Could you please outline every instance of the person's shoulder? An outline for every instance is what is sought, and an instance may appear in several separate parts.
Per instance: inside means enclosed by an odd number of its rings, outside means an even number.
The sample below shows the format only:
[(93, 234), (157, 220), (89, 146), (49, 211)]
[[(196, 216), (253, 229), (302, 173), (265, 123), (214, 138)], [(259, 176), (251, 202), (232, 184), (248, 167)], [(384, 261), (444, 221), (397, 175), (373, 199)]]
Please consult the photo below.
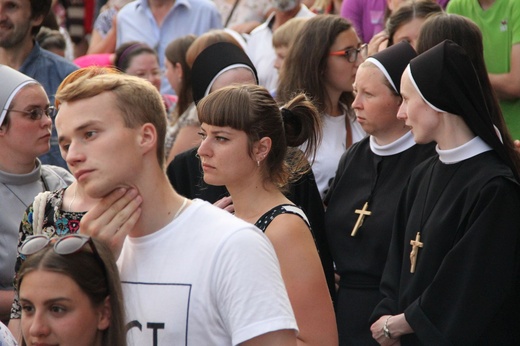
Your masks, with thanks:
[(436, 145), (432, 142), (433, 143), (423, 144), (416, 144), (407, 150), (405, 151), (407, 152), (411, 152), (419, 158), (423, 158), (425, 160), (432, 157), (437, 156), (437, 153), (435, 149)]
[(422, 179), (426, 173), (426, 170), (430, 169), (433, 164), (435, 164), (435, 162), (439, 161), (439, 159), (437, 155), (435, 155), (428, 158), (421, 162), (412, 170), (411, 179)]
[[(367, 136), (357, 142), (352, 144), (350, 148), (348, 149), (344, 155), (351, 155), (359, 151), (359, 150), (363, 150), (370, 149), (370, 136)], [(347, 153), (352, 152), (349, 154)]]
[(183, 2), (188, 4), (194, 9), (213, 9), (218, 11), (214, 1), (208, 0), (185, 0), (181, 2)]
[(251, 31), (249, 38), (249, 40), (253, 37), (257, 36), (269, 29), (268, 27), (269, 23), (273, 18), (275, 14), (274, 12), (269, 15), (269, 16), (264, 22)]
[(72, 62), (56, 54), (44, 49), (41, 49), (41, 57), (43, 58), (54, 65), (60, 68), (60, 70), (67, 70), (71, 71), (69, 73), (78, 69), (78, 66), (76, 65)]
[(221, 16), (219, 11), (214, 1), (208, 0), (177, 0), (173, 8), (184, 7), (191, 13), (197, 17), (201, 15), (207, 19), (205, 20), (217, 21), (219, 24), (221, 21)]
[(134, 13), (138, 8), (142, 8), (143, 7), (142, 0), (136, 0), (128, 3), (119, 10), (117, 14), (118, 16), (118, 18), (122, 14), (124, 15)]
[(312, 17), (316, 16), (316, 13), (312, 12), (306, 5), (302, 4), (301, 5), (300, 11), (296, 14), (295, 18), (296, 17)]
[(340, 178), (346, 169), (348, 169), (352, 164), (355, 169), (359, 160), (374, 156), (370, 148), (369, 135), (361, 140), (355, 143), (343, 153), (339, 161), (338, 168), (336, 173)]
[(205, 225), (211, 225), (212, 232), (219, 231), (221, 236), (229, 235), (237, 231), (250, 230), (256, 233), (261, 233), (255, 226), (241, 219), (236, 217), (230, 213), (209, 203), (209, 202), (198, 199), (193, 199), (190, 208), (185, 211), (187, 211), (186, 216), (192, 221), (201, 223)]
[(209, 203), (209, 202), (199, 199), (193, 199), (190, 206), (192, 214), (191, 217), (197, 217), (197, 218), (206, 216), (211, 218), (212, 223), (216, 222), (217, 223), (223, 222), (224, 223), (230, 222), (236, 225), (251, 225), (246, 222), (236, 217), (230, 213)]
[[(74, 178), (70, 172), (63, 168), (58, 166), (44, 164), (41, 167), (42, 175), (49, 183), (49, 187), (52, 190), (56, 189), (70, 185), (74, 180)], [(50, 185), (54, 185), (54, 187), (50, 186)]]
[(14, 337), (7, 327), (1, 321), (0, 323), (0, 345), (10, 346), (14, 346), (18, 345)]
[[(514, 0), (509, 0), (509, 9), (510, 7), (511, 11), (515, 11), (512, 13), (518, 13), (519, 10), (520, 12), (520, 1)], [(516, 17), (517, 20), (520, 20), (520, 18)]]

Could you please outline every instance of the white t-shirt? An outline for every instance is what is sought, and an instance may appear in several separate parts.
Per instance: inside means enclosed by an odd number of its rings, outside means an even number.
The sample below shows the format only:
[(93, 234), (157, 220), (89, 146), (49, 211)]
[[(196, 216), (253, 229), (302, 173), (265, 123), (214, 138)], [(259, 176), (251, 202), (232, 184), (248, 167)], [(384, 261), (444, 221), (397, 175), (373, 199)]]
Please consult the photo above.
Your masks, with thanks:
[(181, 215), (164, 228), (148, 236), (126, 239), (118, 263), (122, 278), (126, 312), (130, 326), (128, 333), (128, 345), (235, 345), (265, 333), (285, 329), (298, 329), (280, 272), (279, 264), (271, 244), (257, 228), (206, 202), (196, 200)]
[[(345, 114), (338, 116), (331, 116), (327, 114), (322, 114), (322, 139), (316, 153), (316, 156), (312, 165), (312, 169), (322, 200), (324, 198), (335, 176), (338, 165), (342, 155), (346, 152), (346, 137)], [(349, 118), (352, 131), (352, 143), (356, 143), (365, 137), (366, 134), (353, 115)]]

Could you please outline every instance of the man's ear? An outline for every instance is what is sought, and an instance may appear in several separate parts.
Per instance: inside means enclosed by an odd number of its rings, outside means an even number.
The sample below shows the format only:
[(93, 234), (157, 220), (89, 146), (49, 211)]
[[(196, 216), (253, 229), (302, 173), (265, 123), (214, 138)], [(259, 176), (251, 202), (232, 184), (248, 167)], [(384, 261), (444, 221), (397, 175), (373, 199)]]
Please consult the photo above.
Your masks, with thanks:
[[(45, 15), (40, 15), (38, 16), (30, 19), (31, 25), (32, 27), (36, 27), (42, 25), (43, 22), (45, 18)], [(52, 12), (52, 9), (51, 10)]]
[(143, 150), (143, 154), (151, 150), (155, 151), (157, 143), (157, 131), (154, 125), (150, 123), (146, 123), (141, 126), (139, 140), (139, 145)]

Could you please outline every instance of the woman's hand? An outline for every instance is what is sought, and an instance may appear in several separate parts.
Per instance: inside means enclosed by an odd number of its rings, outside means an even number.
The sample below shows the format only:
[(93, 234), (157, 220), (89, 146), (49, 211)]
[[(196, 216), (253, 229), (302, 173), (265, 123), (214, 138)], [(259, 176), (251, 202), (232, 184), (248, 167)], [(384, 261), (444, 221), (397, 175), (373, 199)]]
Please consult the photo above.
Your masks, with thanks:
[(384, 31), (382, 31), (373, 36), (368, 45), (368, 56), (371, 56), (386, 48), (388, 44), (388, 34)]
[[(414, 332), (413, 330), (406, 320), (404, 313), (396, 315), (384, 315), (373, 324), (370, 329), (373, 337), (380, 345), (385, 346), (395, 346), (400, 345), (400, 340), (401, 336), (406, 334), (410, 334)], [(390, 338), (386, 336), (383, 330), (385, 326), (385, 323), (390, 335)]]
[(228, 197), (224, 197), (214, 203), (214, 206), (216, 206), (229, 212), (233, 214), (235, 212), (233, 202), (231, 196), (226, 196)]
[(514, 140), (514, 148), (516, 152), (520, 154), (520, 140)]

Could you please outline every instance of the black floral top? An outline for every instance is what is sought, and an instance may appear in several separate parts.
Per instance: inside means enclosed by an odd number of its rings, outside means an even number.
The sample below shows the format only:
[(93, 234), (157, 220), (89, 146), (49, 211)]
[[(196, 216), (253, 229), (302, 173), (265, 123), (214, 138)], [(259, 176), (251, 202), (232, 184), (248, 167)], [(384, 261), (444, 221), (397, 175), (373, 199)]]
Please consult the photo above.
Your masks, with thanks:
[[(69, 234), (78, 233), (80, 221), (86, 212), (71, 212), (61, 210), (65, 188), (51, 192), (47, 197), (45, 208), (43, 224), (41, 233), (51, 238), (58, 237)], [(24, 213), (19, 232), (19, 247), (24, 242), (27, 237), (34, 235), (33, 224), (33, 213), (34, 215), (33, 205), (30, 205)], [(18, 297), (16, 296), (11, 309), (11, 318), (19, 319), (21, 316), (20, 306), (18, 302)], [(18, 254), (16, 262), (16, 273), (25, 258)]]

